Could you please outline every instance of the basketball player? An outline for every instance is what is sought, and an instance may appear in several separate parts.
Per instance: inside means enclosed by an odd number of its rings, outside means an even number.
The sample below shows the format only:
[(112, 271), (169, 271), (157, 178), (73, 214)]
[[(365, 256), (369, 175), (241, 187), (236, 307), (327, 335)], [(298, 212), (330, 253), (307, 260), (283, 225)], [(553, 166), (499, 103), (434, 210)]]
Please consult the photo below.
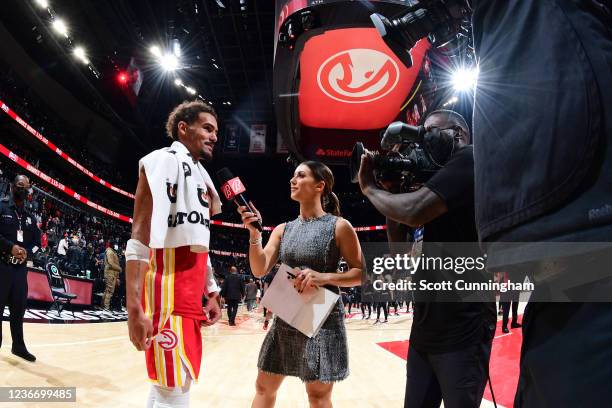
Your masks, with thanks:
[[(210, 216), (220, 212), (220, 201), (208, 174), (199, 161), (211, 161), (218, 130), (217, 117), (212, 107), (198, 100), (179, 104), (169, 116), (166, 126), (167, 135), (174, 141), (170, 147), (154, 151), (140, 160), (139, 178), (135, 200), (132, 234), (126, 249), (127, 300), (129, 337), (136, 349), (145, 352), (148, 375), (152, 385), (147, 407), (187, 407), (189, 403), (189, 389), (192, 380), (197, 380), (202, 356), (202, 344), (200, 324), (213, 325), (221, 315), (218, 300), (218, 291), (208, 257)], [(209, 299), (206, 307), (202, 309), (202, 297), (206, 294)]]

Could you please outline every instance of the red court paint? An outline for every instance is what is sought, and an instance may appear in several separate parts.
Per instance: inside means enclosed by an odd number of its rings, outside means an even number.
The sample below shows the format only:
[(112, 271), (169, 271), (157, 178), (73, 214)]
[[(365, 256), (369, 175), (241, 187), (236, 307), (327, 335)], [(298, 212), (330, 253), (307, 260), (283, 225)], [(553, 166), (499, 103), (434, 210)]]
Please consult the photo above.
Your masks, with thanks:
[[(497, 322), (496, 336), (493, 342), (490, 364), (490, 373), (493, 389), (498, 406), (512, 407), (518, 380), (520, 353), (522, 338), (522, 334), (521, 329), (512, 329), (509, 334), (503, 334), (501, 330), (501, 321)], [(406, 361), (407, 356), (409, 340), (376, 343), (381, 347)], [(490, 390), (488, 384), (485, 390), (484, 397), (487, 401), (492, 401)]]

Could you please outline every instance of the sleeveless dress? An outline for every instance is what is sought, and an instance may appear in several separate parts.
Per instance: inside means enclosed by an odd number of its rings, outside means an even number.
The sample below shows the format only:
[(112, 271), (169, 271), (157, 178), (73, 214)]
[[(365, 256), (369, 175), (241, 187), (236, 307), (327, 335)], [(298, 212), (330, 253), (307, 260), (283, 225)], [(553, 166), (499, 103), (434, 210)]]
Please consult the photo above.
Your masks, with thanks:
[[(271, 327), (264, 340), (259, 354), (258, 369), (267, 373), (298, 377), (304, 382), (319, 381), (325, 383), (340, 381), (348, 377), (348, 351), (346, 333), (344, 322), (344, 309), (340, 298), (316, 336), (309, 338), (276, 316)], [(335, 228), (337, 217), (330, 214), (326, 214), (313, 220), (303, 221), (298, 218), (286, 224), (281, 241), (278, 260), (292, 267), (309, 268), (321, 272), (335, 273), (341, 256), (335, 240)]]

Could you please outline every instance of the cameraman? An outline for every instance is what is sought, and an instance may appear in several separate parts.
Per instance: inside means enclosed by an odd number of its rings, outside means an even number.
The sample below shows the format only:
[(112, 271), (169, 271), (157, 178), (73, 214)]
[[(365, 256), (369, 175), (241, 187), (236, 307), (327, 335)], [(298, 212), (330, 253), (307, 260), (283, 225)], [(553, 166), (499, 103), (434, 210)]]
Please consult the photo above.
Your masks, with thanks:
[[(408, 357), (405, 407), (437, 407), (443, 399), (445, 407), (475, 408), (480, 406), (487, 379), (489, 361), (496, 320), (495, 303), (473, 303), (457, 302), (451, 303), (415, 302)], [(452, 111), (440, 110), (429, 114), (423, 125), (428, 132), (434, 128), (454, 132), (454, 151), (448, 162), (419, 189), (408, 193), (393, 194), (378, 187), (375, 180), (372, 155), (368, 153), (362, 157), (359, 175), (360, 188), (372, 203), (388, 219), (388, 237), (391, 242), (406, 241), (407, 227), (415, 228), (424, 226), (424, 242), (478, 242), (474, 217), (474, 164), (472, 147), (469, 143), (469, 128), (462, 116)]]

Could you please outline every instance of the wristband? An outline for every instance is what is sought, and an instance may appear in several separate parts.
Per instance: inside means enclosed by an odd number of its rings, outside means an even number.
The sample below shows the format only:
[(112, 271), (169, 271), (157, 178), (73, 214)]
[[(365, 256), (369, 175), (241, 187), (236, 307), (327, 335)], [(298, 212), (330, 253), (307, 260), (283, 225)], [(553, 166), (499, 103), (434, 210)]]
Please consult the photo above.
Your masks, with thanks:
[(150, 248), (142, 243), (136, 239), (129, 239), (127, 243), (125, 253), (126, 261), (134, 260), (148, 262), (150, 253)]

